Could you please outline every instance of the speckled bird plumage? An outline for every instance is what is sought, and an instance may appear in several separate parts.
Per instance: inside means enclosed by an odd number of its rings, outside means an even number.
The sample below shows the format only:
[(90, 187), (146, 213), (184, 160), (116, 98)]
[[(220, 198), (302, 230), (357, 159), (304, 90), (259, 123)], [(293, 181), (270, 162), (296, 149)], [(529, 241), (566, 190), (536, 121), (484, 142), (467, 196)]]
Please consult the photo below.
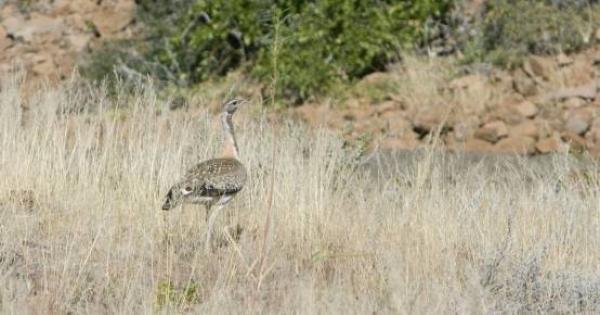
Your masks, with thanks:
[(246, 169), (240, 161), (234, 158), (217, 158), (202, 162), (189, 169), (180, 181), (171, 188), (163, 205), (163, 210), (168, 210), (178, 205), (182, 202), (187, 202), (197, 204), (203, 204), (209, 207), (218, 202), (222, 198), (226, 198), (231, 197), (243, 189), (247, 176)]
[(222, 205), (226, 203), (237, 193), (243, 188), (247, 177), (247, 173), (243, 164), (237, 159), (238, 155), (238, 149), (236, 141), (232, 119), (233, 115), (241, 104), (246, 102), (240, 99), (232, 99), (224, 104), (220, 115), (223, 132), (223, 148), (222, 157), (208, 160), (202, 162), (197, 164), (188, 170), (181, 180), (171, 187), (166, 197), (162, 207), (163, 210), (169, 210), (177, 206), (182, 203), (204, 204), (207, 208), (207, 215), (213, 205), (217, 204)]

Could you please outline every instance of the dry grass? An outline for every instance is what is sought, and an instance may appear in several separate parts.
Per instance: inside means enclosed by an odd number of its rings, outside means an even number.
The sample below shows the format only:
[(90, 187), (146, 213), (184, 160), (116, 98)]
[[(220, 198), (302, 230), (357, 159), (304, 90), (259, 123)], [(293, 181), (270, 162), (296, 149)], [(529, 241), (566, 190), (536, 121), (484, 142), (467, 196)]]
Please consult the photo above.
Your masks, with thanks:
[[(464, 166), (464, 159), (427, 152), (389, 160), (386, 166), (369, 173), (333, 134), (287, 122), (273, 127), (262, 116), (249, 117), (242, 111), (237, 118), (242, 157), (251, 172), (247, 188), (229, 205), (218, 227), (237, 222), (245, 229), (236, 243), (224, 232), (224, 245), (212, 256), (203, 255), (204, 212), (192, 205), (166, 213), (159, 211), (165, 189), (194, 162), (217, 153), (218, 135), (208, 113), (168, 112), (150, 88), (112, 101), (100, 92), (71, 87), (43, 91), (29, 102), (29, 111), (23, 113), (15, 82), (3, 84), (0, 94), (0, 278), (0, 309), (4, 313), (127, 313), (303, 313), (405, 313), (580, 312), (600, 312), (600, 202), (596, 171), (572, 179), (573, 162), (566, 157), (556, 157), (545, 171), (536, 171), (532, 161), (475, 163)], [(71, 108), (90, 108), (80, 113), (68, 113)]]

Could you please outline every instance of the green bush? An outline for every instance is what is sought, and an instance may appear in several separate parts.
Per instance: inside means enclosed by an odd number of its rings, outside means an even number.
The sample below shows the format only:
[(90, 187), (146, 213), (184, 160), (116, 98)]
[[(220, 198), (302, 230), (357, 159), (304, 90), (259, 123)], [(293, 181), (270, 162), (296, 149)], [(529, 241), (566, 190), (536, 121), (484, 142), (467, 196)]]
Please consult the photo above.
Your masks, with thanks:
[(546, 1), (518, 0), (492, 0), (487, 3), (486, 11), (479, 24), (475, 26), (476, 35), (467, 42), (464, 49), (467, 62), (479, 61), (490, 62), (498, 65), (510, 67), (520, 64), (524, 56), (531, 54), (555, 54), (561, 52), (572, 52), (583, 48), (591, 43), (594, 30), (599, 26), (600, 6), (595, 0), (590, 2), (550, 0)]
[(149, 66), (137, 62), (133, 68), (143, 73), (160, 69), (159, 73), (152, 73), (161, 79), (183, 85), (192, 84), (242, 68), (253, 76), (268, 84), (274, 82), (273, 75), (277, 77), (276, 93), (293, 101), (302, 101), (314, 95), (329, 93), (341, 83), (346, 83), (382, 68), (389, 62), (398, 58), (399, 50), (419, 42), (424, 38), (427, 23), (444, 19), (453, 0), (378, 0), (374, 1), (338, 0), (307, 1), (303, 0), (178, 0), (171, 2), (156, 0), (138, 0), (138, 17), (146, 27), (145, 39), (135, 44)]

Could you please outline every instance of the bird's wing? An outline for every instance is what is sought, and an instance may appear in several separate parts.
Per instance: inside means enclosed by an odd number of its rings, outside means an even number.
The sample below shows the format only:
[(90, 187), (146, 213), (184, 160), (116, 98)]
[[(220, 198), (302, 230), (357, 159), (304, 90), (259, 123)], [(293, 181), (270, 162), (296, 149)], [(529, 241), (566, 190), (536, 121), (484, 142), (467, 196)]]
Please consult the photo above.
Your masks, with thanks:
[(246, 178), (246, 173), (245, 169), (241, 163), (234, 159), (212, 159), (198, 164), (188, 170), (185, 176), (185, 181), (187, 185), (183, 185), (184, 193), (190, 193), (194, 192), (201, 195), (210, 196), (214, 196), (238, 192), (243, 188)]

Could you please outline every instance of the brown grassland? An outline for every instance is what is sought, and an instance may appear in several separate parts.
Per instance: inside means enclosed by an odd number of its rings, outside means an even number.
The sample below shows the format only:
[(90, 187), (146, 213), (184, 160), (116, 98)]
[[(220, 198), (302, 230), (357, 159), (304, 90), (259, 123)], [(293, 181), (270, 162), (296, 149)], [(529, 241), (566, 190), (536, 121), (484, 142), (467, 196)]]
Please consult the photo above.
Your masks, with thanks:
[[(270, 123), (255, 99), (235, 117), (242, 160), (250, 171), (247, 186), (227, 207), (216, 226), (222, 244), (210, 257), (203, 254), (204, 209), (191, 205), (165, 213), (159, 209), (166, 189), (193, 163), (217, 155), (220, 134), (208, 111), (170, 111), (152, 89), (142, 87), (136, 92), (109, 97), (101, 90), (73, 84), (41, 90), (25, 102), (19, 95), (19, 79), (4, 80), (0, 94), (0, 312), (18, 314), (145, 314), (149, 313), (256, 314), (272, 313), (295, 314), (333, 313), (352, 314), (434, 314), (447, 313), (600, 312), (600, 198), (597, 170), (593, 163), (581, 168), (581, 162), (566, 154), (547, 158), (545, 164), (524, 158), (480, 159), (468, 163), (466, 156), (444, 154), (432, 149), (412, 154), (362, 155), (347, 148), (335, 133), (308, 128), (296, 122)], [(224, 226), (238, 224), (244, 229), (238, 239)]]

